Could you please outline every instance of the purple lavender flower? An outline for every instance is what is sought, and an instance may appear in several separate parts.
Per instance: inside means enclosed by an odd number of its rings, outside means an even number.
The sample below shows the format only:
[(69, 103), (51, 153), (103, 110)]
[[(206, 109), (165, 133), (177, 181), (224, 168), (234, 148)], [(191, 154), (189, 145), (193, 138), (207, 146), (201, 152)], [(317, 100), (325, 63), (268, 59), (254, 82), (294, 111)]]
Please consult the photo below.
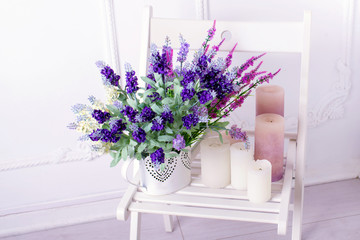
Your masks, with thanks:
[(205, 73), (203, 77), (200, 78), (200, 81), (201, 87), (207, 89), (215, 91), (216, 95), (219, 100), (221, 100), (226, 97), (226, 95), (231, 93), (232, 91), (233, 93), (233, 86), (232, 82), (228, 80), (225, 74), (221, 74), (221, 72), (220, 71), (213, 68), (212, 68), (207, 72)]
[(208, 64), (211, 60), (212, 59), (208, 58), (205, 54), (201, 56), (198, 60), (196, 66), (197, 67), (196, 72), (199, 76), (201, 76), (205, 73), (207, 72)]
[(122, 134), (123, 132), (126, 128), (126, 124), (125, 122), (124, 124), (122, 119), (120, 119), (110, 122), (111, 133), (114, 134)]
[(195, 72), (191, 71), (186, 71), (181, 75), (184, 77), (183, 80), (180, 81), (181, 85), (184, 87), (188, 86), (188, 84), (193, 83), (195, 82), (196, 74)]
[(151, 53), (149, 61), (150, 63), (150, 70), (149, 68), (150, 73), (156, 73), (164, 75), (171, 76), (173, 75), (172, 66), (172, 59), (173, 51), (171, 47), (169, 45), (169, 41), (167, 37), (166, 39), (166, 43), (163, 47), (161, 56), (157, 49), (156, 50), (156, 45), (152, 45), (151, 48)]
[(176, 136), (177, 137), (173, 139), (173, 147), (177, 150), (179, 151), (183, 149), (184, 147), (185, 149), (185, 142), (184, 137), (179, 134)]
[(120, 76), (115, 73), (109, 66), (104, 66), (106, 67), (102, 68), (101, 73), (104, 77), (104, 83), (106, 84), (110, 84), (114, 86), (119, 86), (119, 82)]
[(237, 128), (237, 125), (236, 124), (231, 126), (231, 130), (229, 132), (231, 137), (236, 140), (242, 140), (240, 141), (245, 142), (249, 139), (248, 138), (245, 131), (241, 131), (241, 128)]
[(189, 46), (190, 46), (185, 40), (181, 34), (180, 34), (179, 38), (180, 44), (181, 44), (180, 49), (178, 53), (177, 61), (179, 61), (181, 63), (185, 62), (186, 60), (187, 55), (189, 51)]
[(165, 121), (169, 122), (170, 124), (174, 122), (174, 118), (172, 112), (171, 112), (169, 107), (168, 106), (164, 106), (164, 111), (161, 115), (162, 119)]
[(135, 93), (136, 93), (138, 89), (139, 89), (137, 80), (138, 80), (136, 76), (135, 75), (135, 71), (133, 71), (130, 64), (128, 63), (125, 64), (126, 78), (126, 87), (125, 87), (128, 94)]
[(197, 97), (198, 97), (200, 103), (203, 104), (204, 104), (213, 99), (213, 97), (211, 93), (209, 92), (211, 91), (205, 90), (202, 91), (197, 93)]
[(136, 123), (137, 122), (136, 117), (136, 115), (139, 113), (131, 107), (129, 106), (125, 106), (121, 112), (123, 114), (128, 117), (129, 121), (133, 123)]
[(150, 154), (151, 159), (152, 163), (158, 166), (159, 165), (165, 162), (165, 156), (164, 152), (162, 148), (157, 149), (155, 152), (154, 152)]
[(112, 136), (111, 132), (107, 129), (101, 129), (101, 140), (104, 142), (111, 142), (112, 138)]
[(143, 129), (139, 127), (140, 128), (136, 128), (138, 129), (132, 133), (132, 135), (134, 139), (135, 140), (139, 143), (145, 142), (146, 140), (146, 133)]
[(191, 100), (195, 94), (195, 89), (193, 88), (184, 88), (181, 93), (182, 100), (185, 102), (187, 100)]
[(124, 106), (123, 103), (117, 100), (113, 102), (113, 104), (120, 112), (122, 110)]
[(68, 123), (70, 124), (66, 127), (72, 130), (76, 130), (78, 126), (78, 124), (74, 122), (70, 123)]
[(71, 108), (74, 113), (77, 114), (81, 112), (83, 110), (87, 108), (88, 107), (84, 104), (77, 104), (73, 106), (71, 107), (73, 108)]
[(208, 122), (209, 118), (208, 120), (208, 111), (207, 107), (202, 107), (197, 111), (197, 115), (199, 119), (199, 122), (206, 122), (204, 123)]
[(98, 130), (94, 130), (90, 135), (89, 133), (89, 138), (93, 141), (99, 141), (101, 138), (101, 129), (96, 129)]
[(187, 115), (183, 117), (182, 116), (183, 125), (186, 129), (190, 130), (192, 125), (195, 126), (196, 126), (199, 121), (199, 119), (197, 115), (198, 114), (189, 114)]
[(111, 118), (110, 113), (101, 111), (102, 110), (94, 110), (92, 114), (92, 117), (100, 124), (102, 124)]
[(152, 125), (151, 130), (154, 131), (160, 131), (164, 129), (163, 120), (161, 117), (157, 117), (152, 121)]
[(161, 101), (162, 99), (161, 95), (159, 93), (155, 92), (151, 95), (148, 95), (149, 98), (151, 98), (151, 102)]
[(145, 106), (140, 115), (140, 116), (142, 120), (142, 122), (148, 122), (150, 121), (155, 117), (156, 113), (152, 111), (153, 110), (149, 107)]

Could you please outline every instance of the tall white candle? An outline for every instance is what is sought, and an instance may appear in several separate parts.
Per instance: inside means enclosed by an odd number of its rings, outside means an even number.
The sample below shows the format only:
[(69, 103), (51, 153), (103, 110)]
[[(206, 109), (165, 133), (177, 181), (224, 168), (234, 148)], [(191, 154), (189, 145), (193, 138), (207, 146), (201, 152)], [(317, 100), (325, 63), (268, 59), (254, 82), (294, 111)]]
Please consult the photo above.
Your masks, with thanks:
[(249, 164), (254, 160), (253, 154), (253, 150), (251, 149), (246, 149), (245, 144), (244, 142), (239, 142), (231, 145), (230, 149), (231, 157), (231, 184), (234, 188), (242, 190), (245, 190), (247, 187), (247, 177)]
[(271, 197), (271, 163), (267, 160), (258, 160), (251, 163), (248, 170), (248, 181), (247, 188), (248, 186), (247, 192), (250, 202), (258, 203), (262, 203), (268, 201)]
[(215, 138), (209, 138), (204, 140), (200, 143), (201, 165), (201, 179), (204, 185), (214, 188), (221, 188), (225, 187), (230, 184), (230, 146), (229, 141), (225, 140), (221, 143), (219, 139)]

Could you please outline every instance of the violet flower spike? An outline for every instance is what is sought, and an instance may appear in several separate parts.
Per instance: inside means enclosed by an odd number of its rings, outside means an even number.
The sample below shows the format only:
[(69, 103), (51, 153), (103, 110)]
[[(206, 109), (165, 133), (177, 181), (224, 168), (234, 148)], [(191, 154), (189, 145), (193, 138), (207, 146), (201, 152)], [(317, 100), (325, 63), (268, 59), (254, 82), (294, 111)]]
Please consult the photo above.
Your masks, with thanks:
[(183, 136), (179, 134), (176, 136), (177, 137), (173, 139), (173, 147), (177, 150), (179, 151), (183, 149), (184, 147), (185, 149), (185, 141)]
[(187, 57), (187, 53), (188, 55), (190, 45), (186, 42), (182, 35), (180, 33), (179, 40), (181, 44), (180, 49), (178, 53), (177, 61), (179, 61), (181, 63), (185, 62)]
[(227, 56), (225, 60), (226, 62), (226, 68), (227, 68), (231, 65), (233, 53), (238, 43), (236, 43), (234, 47), (232, 49)]

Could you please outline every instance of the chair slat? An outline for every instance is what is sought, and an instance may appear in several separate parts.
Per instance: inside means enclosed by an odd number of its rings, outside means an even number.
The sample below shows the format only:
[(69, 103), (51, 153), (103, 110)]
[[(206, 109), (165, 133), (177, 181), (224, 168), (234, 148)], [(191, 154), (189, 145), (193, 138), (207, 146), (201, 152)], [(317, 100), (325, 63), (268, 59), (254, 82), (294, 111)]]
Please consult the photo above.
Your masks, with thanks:
[(221, 209), (206, 208), (202, 208), (185, 206), (170, 206), (166, 204), (147, 203), (143, 203), (133, 202), (129, 208), (129, 210), (133, 212), (137, 212), (159, 214), (167, 214), (172, 215), (194, 217), (207, 218), (227, 220), (235, 220), (242, 221), (255, 222), (270, 223), (277, 224), (278, 220), (278, 214), (270, 213), (241, 211)]

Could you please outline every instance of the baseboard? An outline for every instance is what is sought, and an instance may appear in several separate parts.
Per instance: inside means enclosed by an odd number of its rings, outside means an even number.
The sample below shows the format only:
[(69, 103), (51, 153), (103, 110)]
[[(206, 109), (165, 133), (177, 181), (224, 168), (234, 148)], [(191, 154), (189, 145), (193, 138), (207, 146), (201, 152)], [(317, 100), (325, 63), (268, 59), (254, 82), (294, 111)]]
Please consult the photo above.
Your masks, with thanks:
[(123, 191), (118, 191), (100, 195), (92, 196), (85, 198), (74, 199), (45, 203), (29, 206), (25, 206), (20, 208), (3, 210), (0, 219), (0, 238), (3, 237), (23, 234), (31, 232), (44, 230), (95, 221), (116, 218), (116, 208), (123, 194)]

